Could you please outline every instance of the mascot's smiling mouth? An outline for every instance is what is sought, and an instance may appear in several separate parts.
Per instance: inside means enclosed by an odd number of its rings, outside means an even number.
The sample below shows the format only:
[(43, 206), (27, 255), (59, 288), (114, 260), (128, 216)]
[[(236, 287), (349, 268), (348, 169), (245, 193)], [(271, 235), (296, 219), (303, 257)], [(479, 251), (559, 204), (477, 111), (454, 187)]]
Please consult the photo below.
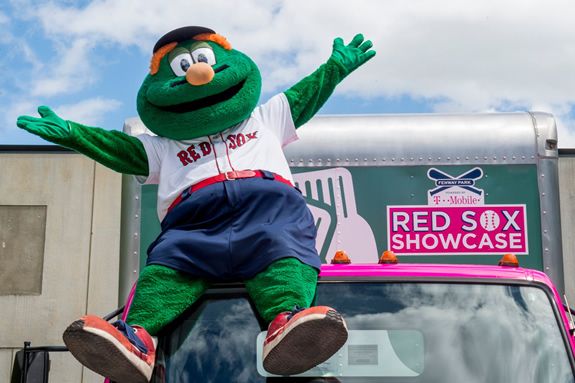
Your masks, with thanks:
[(239, 83), (227, 89), (222, 92), (200, 99), (183, 103), (165, 106), (155, 106), (162, 110), (174, 113), (184, 113), (193, 111), (214, 105), (218, 103), (226, 101), (230, 99), (238, 93), (242, 88), (245, 82), (244, 80)]

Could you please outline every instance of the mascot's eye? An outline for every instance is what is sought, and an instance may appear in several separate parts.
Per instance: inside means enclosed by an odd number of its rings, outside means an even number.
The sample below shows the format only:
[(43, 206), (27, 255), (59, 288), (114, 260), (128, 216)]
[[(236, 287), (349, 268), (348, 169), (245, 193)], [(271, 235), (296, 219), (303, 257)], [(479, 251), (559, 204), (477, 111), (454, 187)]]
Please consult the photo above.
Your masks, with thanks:
[(210, 48), (205, 47), (201, 47), (192, 51), (191, 53), (195, 63), (203, 62), (208, 64), (212, 66), (216, 64), (216, 61), (214, 53), (212, 49)]
[(181, 53), (171, 60), (170, 65), (173, 72), (177, 76), (185, 76), (186, 72), (193, 62), (192, 56), (188, 53)]

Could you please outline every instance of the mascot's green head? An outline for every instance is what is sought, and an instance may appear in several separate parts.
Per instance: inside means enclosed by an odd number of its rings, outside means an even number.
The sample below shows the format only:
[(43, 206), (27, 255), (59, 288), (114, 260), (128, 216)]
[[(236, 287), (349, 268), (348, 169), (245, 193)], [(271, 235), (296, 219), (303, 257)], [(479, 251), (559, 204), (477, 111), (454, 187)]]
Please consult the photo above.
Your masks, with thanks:
[(207, 28), (194, 26), (190, 26), (173, 30), (162, 37), (155, 45), (149, 73), (140, 88), (137, 99), (138, 114), (146, 126), (157, 135), (177, 140), (191, 139), (220, 132), (229, 128), (247, 118), (255, 108), (260, 97), (261, 85), (261, 75), (255, 63), (243, 53), (233, 49), (224, 37)]

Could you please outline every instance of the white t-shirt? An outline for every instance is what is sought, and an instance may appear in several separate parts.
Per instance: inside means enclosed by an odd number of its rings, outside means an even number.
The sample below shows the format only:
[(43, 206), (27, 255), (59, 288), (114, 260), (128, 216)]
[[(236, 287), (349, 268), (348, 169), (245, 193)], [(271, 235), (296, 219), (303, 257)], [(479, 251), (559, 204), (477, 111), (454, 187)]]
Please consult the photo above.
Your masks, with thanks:
[(171, 203), (188, 187), (210, 177), (232, 170), (256, 170), (261, 169), (271, 171), (293, 182), (290, 170), (282, 149), (282, 147), (298, 139), (287, 99), (283, 93), (273, 97), (266, 103), (256, 108), (250, 117), (233, 127), (220, 133), (191, 140), (177, 141), (166, 138), (144, 134), (136, 137), (143, 143), (148, 159), (149, 169), (148, 177), (137, 177), (141, 183), (159, 185), (158, 191), (157, 210), (160, 221), (164, 218)]

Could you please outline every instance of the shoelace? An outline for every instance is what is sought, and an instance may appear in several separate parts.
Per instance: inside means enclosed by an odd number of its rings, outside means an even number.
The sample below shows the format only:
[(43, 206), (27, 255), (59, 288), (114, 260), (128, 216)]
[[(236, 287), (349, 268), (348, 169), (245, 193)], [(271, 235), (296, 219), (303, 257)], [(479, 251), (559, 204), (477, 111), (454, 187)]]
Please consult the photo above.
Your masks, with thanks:
[(287, 319), (290, 320), (293, 316), (302, 311), (306, 309), (301, 307), (300, 307), (297, 305), (295, 305), (293, 309), (291, 311), (287, 316)]
[(117, 321), (113, 323), (114, 328), (115, 327), (126, 336), (127, 339), (141, 352), (147, 354), (148, 350), (142, 340), (136, 335), (136, 331), (132, 327), (122, 320)]

